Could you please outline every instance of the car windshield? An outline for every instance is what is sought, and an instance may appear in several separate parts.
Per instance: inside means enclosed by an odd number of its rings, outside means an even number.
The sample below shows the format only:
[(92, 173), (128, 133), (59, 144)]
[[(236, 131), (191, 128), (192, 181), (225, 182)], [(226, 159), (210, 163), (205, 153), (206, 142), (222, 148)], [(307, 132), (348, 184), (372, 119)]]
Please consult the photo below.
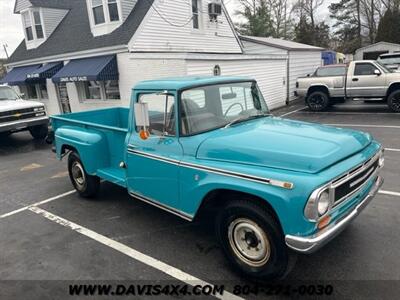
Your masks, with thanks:
[(4, 86), (2, 88), (0, 85), (0, 101), (7, 100), (15, 100), (19, 99), (18, 95), (17, 94), (12, 88)]
[(252, 119), (261, 118), (269, 115), (269, 111), (265, 101), (256, 83), (257, 82), (239, 82), (224, 84), (203, 86), (183, 91), (181, 94), (181, 134), (184, 136), (192, 135), (220, 128), (233, 126), (239, 123), (245, 122)]

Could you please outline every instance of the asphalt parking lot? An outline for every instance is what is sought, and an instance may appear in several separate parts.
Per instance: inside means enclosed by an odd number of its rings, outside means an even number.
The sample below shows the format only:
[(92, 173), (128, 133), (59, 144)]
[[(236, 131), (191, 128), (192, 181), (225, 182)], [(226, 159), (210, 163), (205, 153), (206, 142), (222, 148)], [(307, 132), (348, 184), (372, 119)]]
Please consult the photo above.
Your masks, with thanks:
[[(59, 162), (51, 151), (51, 146), (32, 140), (29, 133), (18, 133), (0, 141), (0, 280), (12, 280), (0, 293), (8, 297), (20, 293), (21, 280), (113, 281), (158, 282), (186, 282), (201, 281), (216, 285), (222, 282), (233, 284), (247, 284), (246, 279), (240, 277), (230, 269), (212, 233), (212, 229), (204, 223), (189, 223), (163, 211), (129, 197), (125, 190), (108, 183), (103, 183), (100, 197), (94, 201), (81, 200), (73, 191), (66, 170), (66, 161)], [(385, 105), (354, 103), (339, 104), (328, 112), (312, 113), (300, 103), (275, 111), (275, 115), (293, 119), (328, 124), (370, 132), (386, 149), (386, 163), (383, 173), (385, 183), (380, 193), (363, 213), (339, 236), (319, 252), (309, 256), (297, 255), (287, 280), (295, 282), (299, 280), (324, 281), (333, 285), (345, 282), (352, 286), (359, 286), (348, 291), (349, 298), (354, 299), (376, 296), (371, 289), (377, 291), (385, 299), (398, 288), (393, 282), (400, 279), (400, 236), (398, 227), (400, 223), (400, 115), (391, 113)], [(65, 287), (61, 283), (57, 299), (67, 295)], [(45, 285), (41, 290), (31, 289), (27, 291), (33, 296), (47, 290)]]

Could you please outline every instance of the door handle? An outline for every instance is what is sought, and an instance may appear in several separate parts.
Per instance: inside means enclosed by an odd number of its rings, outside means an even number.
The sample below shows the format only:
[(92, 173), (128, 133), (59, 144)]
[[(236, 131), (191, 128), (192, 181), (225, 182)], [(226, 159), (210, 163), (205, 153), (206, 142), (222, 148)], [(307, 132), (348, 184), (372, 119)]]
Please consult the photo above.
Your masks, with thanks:
[(352, 81), (355, 82), (359, 81), (359, 79), (357, 78), (353, 78)]

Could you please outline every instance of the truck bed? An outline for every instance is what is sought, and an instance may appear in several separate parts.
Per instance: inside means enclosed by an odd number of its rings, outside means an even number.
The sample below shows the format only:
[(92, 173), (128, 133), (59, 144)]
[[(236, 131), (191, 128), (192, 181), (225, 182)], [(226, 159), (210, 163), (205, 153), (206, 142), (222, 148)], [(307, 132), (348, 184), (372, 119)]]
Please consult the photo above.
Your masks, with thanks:
[[(57, 143), (57, 155), (61, 158), (61, 148), (63, 144), (75, 145), (82, 159), (88, 160), (84, 165), (89, 167), (86, 171), (91, 175), (95, 175), (126, 188), (126, 178), (124, 169), (121, 169), (119, 165), (124, 159), (125, 141), (128, 129), (129, 108), (110, 108), (98, 110), (81, 112), (55, 116), (51, 117)], [(93, 136), (101, 138), (92, 138)], [(96, 151), (94, 154), (90, 151)]]

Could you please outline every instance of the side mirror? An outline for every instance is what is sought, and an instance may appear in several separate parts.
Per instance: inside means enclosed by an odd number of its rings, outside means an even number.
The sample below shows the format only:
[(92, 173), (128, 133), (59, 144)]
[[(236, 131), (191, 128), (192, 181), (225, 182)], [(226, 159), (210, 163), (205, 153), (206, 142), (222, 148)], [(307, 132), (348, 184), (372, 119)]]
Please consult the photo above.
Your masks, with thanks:
[(150, 135), (148, 129), (148, 128), (150, 124), (149, 116), (148, 103), (143, 103), (139, 102), (134, 104), (135, 122), (137, 127), (141, 127), (141, 129), (139, 133), (141, 138), (144, 140), (148, 139)]
[(22, 99), (24, 99), (25, 95), (24, 93), (21, 93), (17, 95)]
[(310, 74), (305, 75), (308, 77), (310, 77)]
[(376, 69), (375, 68), (374, 73), (375, 75), (380, 76), (381, 74), (380, 70)]

